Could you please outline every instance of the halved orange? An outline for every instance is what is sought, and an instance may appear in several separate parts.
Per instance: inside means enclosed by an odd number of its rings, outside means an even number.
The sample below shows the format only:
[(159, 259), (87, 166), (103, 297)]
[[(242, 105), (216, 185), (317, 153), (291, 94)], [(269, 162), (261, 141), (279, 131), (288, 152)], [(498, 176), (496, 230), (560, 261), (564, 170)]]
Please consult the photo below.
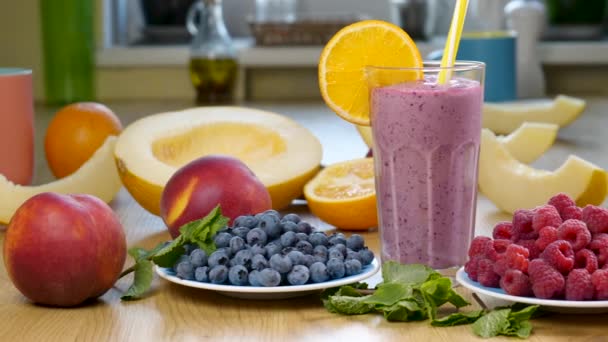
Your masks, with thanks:
[(312, 213), (329, 224), (341, 229), (360, 230), (372, 228), (377, 226), (376, 198), (374, 180), (374, 167), (372, 158), (365, 158), (346, 161), (330, 165), (318, 173), (304, 188), (304, 194), (308, 202), (308, 206)]
[[(397, 26), (387, 22), (376, 20), (365, 20), (345, 27), (333, 36), (322, 51), (318, 67), (318, 76), (321, 95), (328, 106), (338, 115), (349, 122), (361, 125), (370, 125), (369, 113), (368, 86), (365, 71), (365, 66), (375, 66), (393, 68), (423, 67), (423, 60), (414, 42), (407, 33)], [(410, 74), (409, 77), (419, 77), (419, 74)]]

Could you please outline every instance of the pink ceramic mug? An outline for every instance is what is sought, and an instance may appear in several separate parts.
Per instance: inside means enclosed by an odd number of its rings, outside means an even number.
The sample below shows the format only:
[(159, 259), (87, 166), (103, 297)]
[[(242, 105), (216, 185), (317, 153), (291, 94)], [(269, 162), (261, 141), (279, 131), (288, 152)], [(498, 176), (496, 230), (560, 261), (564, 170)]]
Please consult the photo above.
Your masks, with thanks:
[(34, 129), (33, 125), (34, 115), (32, 87), (32, 70), (16, 68), (0, 68), (0, 174), (4, 175), (8, 180), (18, 184), (26, 185), (31, 183), (34, 169)]

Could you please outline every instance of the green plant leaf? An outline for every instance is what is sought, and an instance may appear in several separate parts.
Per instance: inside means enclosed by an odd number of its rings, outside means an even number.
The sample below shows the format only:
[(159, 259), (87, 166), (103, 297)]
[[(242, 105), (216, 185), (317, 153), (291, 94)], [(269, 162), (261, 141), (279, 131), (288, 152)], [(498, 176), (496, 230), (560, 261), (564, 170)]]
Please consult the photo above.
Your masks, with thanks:
[(394, 282), (419, 285), (432, 278), (437, 278), (441, 276), (438, 272), (427, 266), (419, 264), (401, 264), (393, 261), (389, 261), (382, 264), (382, 275), (385, 283)]
[(402, 300), (393, 305), (382, 309), (385, 318), (389, 321), (418, 321), (427, 319), (428, 315), (426, 309), (422, 306), (414, 299), (405, 299), (407, 300)]
[[(134, 300), (139, 298), (149, 289), (153, 279), (153, 267), (152, 262), (146, 259), (141, 259), (136, 262), (134, 273), (134, 279), (132, 284), (126, 292), (121, 298), (123, 300)], [(139, 253), (142, 251), (133, 251)]]
[(496, 336), (506, 331), (509, 326), (509, 322), (508, 317), (512, 309), (500, 309), (498, 310), (494, 310), (483, 316), (473, 323), (473, 332), (480, 337), (487, 338)]
[(441, 318), (435, 319), (431, 321), (431, 325), (439, 327), (446, 327), (465, 324), (469, 324), (473, 323), (479, 319), (483, 314), (483, 310), (476, 310), (469, 312), (457, 312), (447, 316)]
[(410, 285), (399, 283), (384, 283), (380, 284), (374, 293), (365, 299), (366, 303), (375, 305), (380, 306), (389, 306), (393, 305), (403, 299), (411, 298), (413, 289)]
[(365, 299), (370, 296), (366, 296), (358, 297), (348, 296), (335, 295), (330, 297), (324, 304), (325, 306), (330, 312), (343, 314), (348, 315), (357, 315), (369, 313), (374, 311), (374, 305), (365, 302)]
[(170, 243), (159, 250), (151, 257), (152, 261), (157, 265), (161, 267), (172, 267), (181, 255), (185, 253), (184, 245), (187, 241), (183, 235), (180, 235)]

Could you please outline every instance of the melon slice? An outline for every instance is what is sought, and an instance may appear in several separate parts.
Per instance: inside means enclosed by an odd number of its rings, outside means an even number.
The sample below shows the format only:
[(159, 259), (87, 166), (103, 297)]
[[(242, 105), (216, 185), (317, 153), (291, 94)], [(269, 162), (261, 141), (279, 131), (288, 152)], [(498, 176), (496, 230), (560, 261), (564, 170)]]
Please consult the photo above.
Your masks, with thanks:
[(554, 100), (545, 99), (541, 100), (510, 102), (506, 103), (486, 103), (483, 107), (482, 127), (487, 128), (498, 134), (509, 134), (517, 129), (525, 122), (539, 122), (556, 124), (562, 127), (566, 126), (573, 122), (584, 110), (586, 104), (584, 100), (559, 94)]
[(47, 192), (88, 194), (93, 195), (106, 202), (111, 201), (120, 189), (122, 184), (115, 166), (113, 155), (117, 139), (115, 136), (110, 136), (105, 141), (103, 145), (76, 171), (72, 174), (60, 179), (43, 185), (35, 186), (25, 186), (17, 185), (9, 181), (2, 175), (0, 175), (0, 192), (2, 195), (0, 198), (0, 223), (7, 224), (18, 207), (29, 198), (40, 193)]
[(264, 111), (239, 107), (201, 107), (181, 111), (162, 113), (149, 116), (132, 123), (120, 134), (115, 151), (115, 157), (120, 176), (124, 185), (138, 203), (152, 213), (158, 215), (160, 211), (159, 207), (162, 190), (169, 179), (177, 169), (195, 159), (209, 154), (221, 154), (236, 157), (245, 163), (263, 183), (270, 193), (274, 209), (281, 209), (289, 205), (293, 199), (301, 195), (305, 183), (313, 177), (319, 169), (322, 156), (322, 149), (319, 140), (305, 128), (294, 121), (282, 115)]
[(479, 190), (499, 208), (505, 212), (512, 213), (519, 208), (532, 208), (544, 204), (555, 194), (563, 192), (575, 199), (577, 205), (582, 206), (589, 204), (600, 205), (605, 198), (608, 189), (606, 172), (597, 166), (576, 156), (570, 156), (563, 165), (554, 171), (550, 171), (535, 169), (516, 160), (490, 130), (483, 128), (482, 133), (479, 166)]
[[(517, 160), (524, 163), (530, 163), (542, 156), (553, 144), (558, 132), (559, 126), (554, 124), (536, 123), (531, 123), (525, 122), (519, 128), (509, 135), (498, 137), (498, 141), (502, 143), (509, 153)], [(371, 127), (367, 126), (362, 126), (356, 125), (357, 130), (366, 144), (371, 148), (373, 143)]]
[(523, 163), (528, 164), (533, 162), (545, 153), (553, 144), (556, 138), (559, 126), (555, 124), (539, 123), (524, 122), (520, 127), (509, 135), (498, 137), (499, 142), (501, 142), (510, 154), (517, 160)]

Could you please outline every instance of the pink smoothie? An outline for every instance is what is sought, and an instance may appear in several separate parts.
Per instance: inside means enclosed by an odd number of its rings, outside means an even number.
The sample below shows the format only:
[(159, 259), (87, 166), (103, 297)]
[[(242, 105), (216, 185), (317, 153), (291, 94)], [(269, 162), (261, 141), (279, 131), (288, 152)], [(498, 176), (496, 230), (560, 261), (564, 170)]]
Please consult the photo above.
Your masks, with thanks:
[(463, 79), (454, 79), (447, 85), (435, 85), (431, 80), (401, 84), (373, 89), (371, 93), (371, 114), (374, 143), (375, 172), (382, 247), (382, 261), (393, 260), (403, 263), (422, 263), (437, 269), (465, 265), (468, 247), (474, 234), (478, 158), (479, 154), (483, 92), (479, 82)]

